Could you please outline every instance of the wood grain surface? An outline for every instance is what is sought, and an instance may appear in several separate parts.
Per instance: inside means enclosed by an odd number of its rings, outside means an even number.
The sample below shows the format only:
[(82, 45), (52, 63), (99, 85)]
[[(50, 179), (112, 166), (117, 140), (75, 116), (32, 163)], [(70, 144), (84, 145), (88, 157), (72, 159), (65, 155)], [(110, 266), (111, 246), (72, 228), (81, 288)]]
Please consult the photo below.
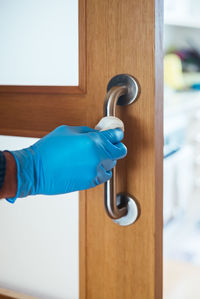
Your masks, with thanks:
[(121, 73), (127, 73), (136, 77), (140, 83), (141, 91), (138, 101), (132, 105), (118, 109), (118, 114), (125, 124), (125, 143), (128, 149), (128, 154), (123, 162), (118, 163), (118, 185), (119, 191), (125, 191), (135, 196), (141, 206), (141, 215), (137, 222), (129, 227), (121, 227), (112, 222), (105, 213), (103, 205), (103, 185), (87, 192), (87, 240), (86, 299), (93, 299), (162, 299), (162, 147), (163, 143), (162, 128), (162, 7), (161, 1), (147, 0), (139, 1), (135, 0), (95, 1), (87, 1), (87, 35), (88, 63), (87, 96), (90, 100), (89, 115), (89, 124), (93, 126), (101, 118), (103, 101), (105, 94), (105, 87), (112, 76)]
[(40, 299), (38, 298), (27, 295), (25, 295), (21, 293), (15, 292), (11, 290), (0, 288), (0, 299), (5, 299), (3, 298), (8, 299)]

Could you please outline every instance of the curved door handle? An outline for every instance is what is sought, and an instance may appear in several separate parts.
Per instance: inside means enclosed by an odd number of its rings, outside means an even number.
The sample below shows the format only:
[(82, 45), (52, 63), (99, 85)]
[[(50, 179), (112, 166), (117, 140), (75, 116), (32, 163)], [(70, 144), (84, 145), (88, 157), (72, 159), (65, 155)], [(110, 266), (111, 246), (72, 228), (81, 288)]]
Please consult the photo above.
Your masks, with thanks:
[[(135, 201), (133, 197), (127, 194), (123, 193), (116, 194), (116, 170), (115, 167), (112, 171), (112, 177), (109, 181), (105, 182), (104, 191), (104, 203), (106, 211), (109, 217), (113, 219), (113, 221), (121, 225), (126, 226), (131, 224), (137, 220), (138, 214), (138, 209)], [(124, 74), (120, 74), (112, 78), (109, 83), (107, 89), (107, 93), (104, 106), (104, 116), (115, 116), (116, 105), (122, 105), (120, 106), (128, 105), (134, 102), (138, 96), (139, 90), (138, 85), (135, 79), (129, 75)]]

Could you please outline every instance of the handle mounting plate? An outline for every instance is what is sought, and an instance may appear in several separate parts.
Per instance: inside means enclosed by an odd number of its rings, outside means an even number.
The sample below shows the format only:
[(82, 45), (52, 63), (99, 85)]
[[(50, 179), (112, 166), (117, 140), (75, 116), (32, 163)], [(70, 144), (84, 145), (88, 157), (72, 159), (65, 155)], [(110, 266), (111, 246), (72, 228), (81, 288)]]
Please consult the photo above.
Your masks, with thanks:
[(127, 86), (129, 92), (124, 95), (120, 96), (117, 102), (117, 105), (122, 105), (120, 106), (128, 105), (132, 103), (137, 99), (139, 91), (138, 84), (138, 83), (135, 78), (127, 74), (121, 74), (114, 76), (109, 82), (107, 88), (107, 93), (112, 87), (117, 86), (123, 86), (123, 85)]
[(139, 211), (138, 206), (136, 203), (135, 199), (131, 196), (128, 194), (121, 193), (117, 194), (117, 205), (120, 204), (127, 206), (127, 213), (126, 215), (122, 217), (117, 219), (113, 219), (114, 222), (121, 226), (128, 226), (134, 223), (138, 219), (139, 215)]

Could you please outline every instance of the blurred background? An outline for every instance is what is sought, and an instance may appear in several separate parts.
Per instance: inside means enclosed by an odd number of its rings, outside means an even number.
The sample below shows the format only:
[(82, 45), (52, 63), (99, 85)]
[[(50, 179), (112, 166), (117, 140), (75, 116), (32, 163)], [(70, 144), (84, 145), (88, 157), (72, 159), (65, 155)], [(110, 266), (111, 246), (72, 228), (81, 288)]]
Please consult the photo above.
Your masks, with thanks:
[(164, 80), (165, 84), (164, 89), (164, 299), (200, 299), (200, 288), (199, 284), (200, 278), (200, 0), (164, 0)]

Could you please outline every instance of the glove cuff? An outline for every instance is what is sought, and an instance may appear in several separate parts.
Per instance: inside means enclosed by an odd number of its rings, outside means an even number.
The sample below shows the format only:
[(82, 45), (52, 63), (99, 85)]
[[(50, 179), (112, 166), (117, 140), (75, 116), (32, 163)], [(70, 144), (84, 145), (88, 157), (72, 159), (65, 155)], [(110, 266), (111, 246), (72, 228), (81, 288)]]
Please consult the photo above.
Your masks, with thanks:
[(29, 195), (33, 195), (36, 194), (37, 176), (36, 172), (35, 161), (37, 161), (40, 159), (35, 159), (36, 154), (31, 147), (22, 150), (14, 151), (10, 151), (10, 153), (14, 156), (17, 166), (17, 192), (15, 197), (11, 198), (7, 198), (7, 199), (10, 203), (14, 203), (18, 197), (25, 197)]

